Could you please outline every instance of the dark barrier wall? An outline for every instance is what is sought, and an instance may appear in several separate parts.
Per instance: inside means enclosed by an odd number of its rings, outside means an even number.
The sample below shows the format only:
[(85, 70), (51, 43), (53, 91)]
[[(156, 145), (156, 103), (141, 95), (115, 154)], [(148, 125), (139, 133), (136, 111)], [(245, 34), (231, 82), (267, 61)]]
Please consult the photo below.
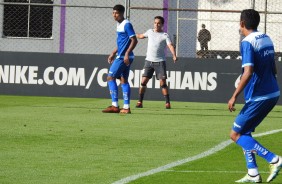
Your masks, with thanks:
[[(110, 98), (106, 80), (109, 66), (107, 62), (108, 56), (96, 55), (62, 54), (38, 53), (28, 53), (0, 52), (0, 94), (15, 95), (50, 96), (76, 97)], [(227, 103), (235, 88), (235, 84), (241, 72), (241, 60), (224, 60), (202, 59), (180, 58), (175, 65), (171, 58), (167, 58), (168, 84), (170, 88), (171, 101), (204, 102), (214, 102)], [(129, 82), (132, 87), (131, 98), (133, 100), (138, 98), (138, 90), (140, 83), (144, 61), (144, 57), (136, 57), (131, 67)], [(145, 100), (164, 100), (158, 82), (154, 77), (147, 86), (148, 88), (145, 96)], [(281, 73), (281, 63), (277, 62), (279, 73)], [(244, 102), (241, 93), (240, 103)], [(119, 98), (123, 97), (120, 90)], [(279, 82), (281, 85), (281, 80), (279, 77)], [(282, 104), (280, 99), (279, 104)]]

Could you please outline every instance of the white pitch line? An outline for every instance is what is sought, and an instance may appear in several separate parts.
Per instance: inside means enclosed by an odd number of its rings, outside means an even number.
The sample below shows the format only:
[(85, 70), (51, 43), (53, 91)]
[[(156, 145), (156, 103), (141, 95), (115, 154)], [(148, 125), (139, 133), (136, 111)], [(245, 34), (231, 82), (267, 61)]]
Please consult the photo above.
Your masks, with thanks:
[[(170, 172), (185, 173), (232, 173), (230, 174), (235, 173), (246, 173), (246, 171), (211, 171), (195, 170), (186, 170), (182, 171), (172, 170), (166, 170), (162, 172)], [(260, 173), (269, 173), (269, 170), (268, 172), (264, 171), (260, 171)]]
[[(212, 148), (208, 150), (197, 155), (173, 162), (163, 166), (150, 170), (145, 172), (130, 176), (127, 177), (112, 183), (113, 184), (125, 184), (131, 181), (133, 181), (142, 177), (152, 175), (169, 169), (183, 164), (206, 157), (215, 153), (223, 149), (232, 143), (231, 139), (226, 141), (224, 141)], [(279, 130), (274, 130), (258, 134), (253, 135), (253, 137), (258, 137), (272, 134), (280, 132), (282, 132), (282, 129), (277, 129)]]

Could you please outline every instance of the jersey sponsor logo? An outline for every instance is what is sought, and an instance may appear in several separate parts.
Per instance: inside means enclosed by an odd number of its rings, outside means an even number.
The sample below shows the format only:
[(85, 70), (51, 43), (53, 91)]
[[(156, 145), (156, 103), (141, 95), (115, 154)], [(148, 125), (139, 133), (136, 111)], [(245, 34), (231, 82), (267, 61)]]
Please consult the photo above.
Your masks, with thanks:
[(274, 50), (265, 50), (264, 52), (264, 56), (268, 56), (270, 54), (274, 54)]

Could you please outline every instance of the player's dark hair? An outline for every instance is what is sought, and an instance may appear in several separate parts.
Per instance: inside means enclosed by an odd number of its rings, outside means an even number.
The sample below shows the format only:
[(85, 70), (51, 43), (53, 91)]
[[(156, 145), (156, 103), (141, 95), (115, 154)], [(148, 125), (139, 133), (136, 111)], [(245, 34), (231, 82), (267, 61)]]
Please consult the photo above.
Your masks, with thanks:
[(154, 19), (158, 19), (162, 21), (161, 22), (163, 25), (165, 21), (163, 17), (161, 16), (158, 16), (154, 17)]
[(249, 29), (256, 30), (260, 22), (260, 16), (258, 12), (259, 11), (257, 11), (253, 9), (246, 9), (241, 12), (240, 22), (241, 21), (243, 21), (245, 24), (246, 29), (251, 30)]
[(114, 10), (119, 11), (117, 12), (124, 13), (125, 11), (125, 7), (123, 5), (119, 4), (118, 4), (114, 6), (113, 9)]

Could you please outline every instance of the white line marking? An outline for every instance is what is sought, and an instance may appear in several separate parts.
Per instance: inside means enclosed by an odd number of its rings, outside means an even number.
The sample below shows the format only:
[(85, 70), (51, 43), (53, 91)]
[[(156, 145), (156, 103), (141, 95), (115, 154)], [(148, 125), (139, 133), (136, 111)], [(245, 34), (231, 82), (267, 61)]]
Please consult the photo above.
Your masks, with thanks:
[[(223, 149), (232, 143), (231, 139), (226, 141), (224, 141), (212, 148), (204, 152), (194, 156), (186, 158), (182, 160), (179, 160), (157, 168), (141, 173), (124, 178), (115, 182), (112, 183), (114, 184), (125, 184), (131, 181), (133, 181), (142, 177), (152, 175), (169, 169), (183, 164), (206, 157), (215, 153)], [(258, 137), (272, 134), (280, 132), (282, 132), (282, 129), (277, 129), (279, 130), (274, 130), (258, 134), (253, 135), (253, 137)]]
[[(232, 173), (230, 174), (235, 173), (241, 173), (245, 174), (247, 172), (245, 171), (211, 171), (191, 170), (182, 171), (170, 170), (166, 170), (162, 172), (171, 172), (186, 173)], [(263, 173), (266, 174), (270, 172), (268, 171), (269, 172), (265, 171), (260, 171), (260, 173)]]
[(85, 88), (85, 89), (89, 89), (89, 88), (91, 84), (98, 69), (96, 66), (93, 70), (93, 71), (89, 79), (86, 87)]

